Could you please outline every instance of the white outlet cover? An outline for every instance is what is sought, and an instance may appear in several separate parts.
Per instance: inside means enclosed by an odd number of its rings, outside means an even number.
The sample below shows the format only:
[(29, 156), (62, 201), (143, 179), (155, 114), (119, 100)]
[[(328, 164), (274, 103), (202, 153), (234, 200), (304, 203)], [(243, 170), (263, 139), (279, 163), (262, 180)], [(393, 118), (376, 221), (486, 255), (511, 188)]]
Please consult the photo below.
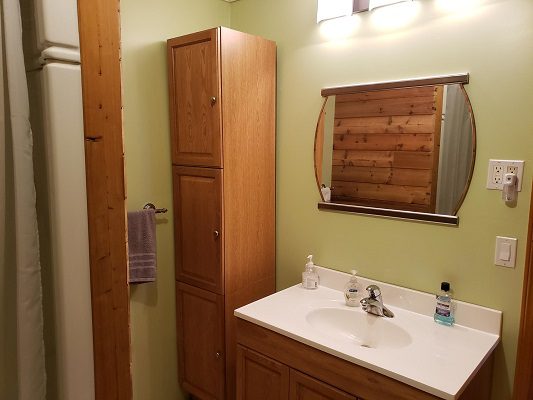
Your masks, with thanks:
[[(510, 168), (516, 168), (517, 172), (518, 184), (518, 191), (520, 192), (522, 189), (522, 184), (524, 165), (525, 162), (522, 160), (502, 160), (490, 159), (488, 167), (487, 180), (486, 188), (493, 190), (503, 190), (503, 178), (506, 172)], [(497, 166), (502, 166), (502, 172), (501, 179), (495, 179), (494, 172)]]
[(497, 236), (496, 238), (495, 251), (494, 261), (495, 265), (500, 266), (511, 268), (514, 268), (516, 263), (517, 239), (513, 238)]

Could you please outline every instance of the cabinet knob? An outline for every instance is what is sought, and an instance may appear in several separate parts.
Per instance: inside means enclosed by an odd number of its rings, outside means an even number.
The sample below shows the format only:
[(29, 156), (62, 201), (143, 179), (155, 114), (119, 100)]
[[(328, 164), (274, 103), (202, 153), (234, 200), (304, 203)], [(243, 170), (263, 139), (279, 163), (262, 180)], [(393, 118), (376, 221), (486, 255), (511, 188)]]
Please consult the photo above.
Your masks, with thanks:
[(216, 353), (216, 358), (219, 359), (221, 355), (221, 353), (219, 352)]
[(211, 100), (211, 104), (212, 106), (216, 104), (217, 99), (214, 95), (212, 98), (211, 96), (210, 102)]
[(215, 238), (217, 238), (221, 235), (220, 234), (218, 230), (214, 230), (214, 231), (213, 233)]

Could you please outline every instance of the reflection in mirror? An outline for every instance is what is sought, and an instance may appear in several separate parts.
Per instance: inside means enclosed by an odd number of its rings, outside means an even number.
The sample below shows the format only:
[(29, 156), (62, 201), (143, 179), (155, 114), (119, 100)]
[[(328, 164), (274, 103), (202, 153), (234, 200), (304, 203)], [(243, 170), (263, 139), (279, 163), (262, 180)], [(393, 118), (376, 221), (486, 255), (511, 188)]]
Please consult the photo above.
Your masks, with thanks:
[(315, 170), (323, 201), (338, 204), (407, 211), (412, 213), (407, 218), (419, 213), (430, 214), (455, 215), (466, 193), (473, 169), (475, 146), (474, 122), (468, 98), (462, 84), (435, 84), (431, 85), (351, 92), (344, 88), (327, 96), (318, 121), (315, 142)]

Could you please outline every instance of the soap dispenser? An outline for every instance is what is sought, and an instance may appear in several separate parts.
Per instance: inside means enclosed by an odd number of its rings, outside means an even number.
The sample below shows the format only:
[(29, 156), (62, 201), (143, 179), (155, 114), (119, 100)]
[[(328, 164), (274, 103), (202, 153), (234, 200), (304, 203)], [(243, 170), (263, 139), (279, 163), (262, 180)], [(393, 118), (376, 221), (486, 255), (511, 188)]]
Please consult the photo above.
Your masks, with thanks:
[(331, 200), (331, 188), (326, 186), (325, 184), (322, 184), (321, 189), (321, 191), (324, 203), (325, 202), (330, 202)]
[(359, 283), (357, 279), (357, 271), (352, 269), (351, 274), (351, 278), (345, 286), (344, 292), (346, 305), (352, 307), (356, 307), (360, 305), (360, 297), (361, 292)]
[(318, 284), (319, 278), (317, 273), (312, 259), (314, 257), (310, 254), (307, 258), (307, 262), (305, 266), (305, 270), (302, 274), (302, 287), (306, 289), (318, 289)]

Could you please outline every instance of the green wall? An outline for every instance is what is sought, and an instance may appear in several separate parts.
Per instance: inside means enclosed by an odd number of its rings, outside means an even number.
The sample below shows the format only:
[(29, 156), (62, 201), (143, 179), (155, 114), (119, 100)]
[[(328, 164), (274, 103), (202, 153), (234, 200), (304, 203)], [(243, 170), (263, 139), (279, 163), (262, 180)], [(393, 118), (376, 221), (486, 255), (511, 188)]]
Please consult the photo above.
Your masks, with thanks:
[[(298, 283), (307, 253), (313, 253), (318, 264), (345, 271), (355, 267), (364, 276), (428, 292), (435, 292), (443, 280), (451, 281), (457, 298), (504, 311), (503, 344), (497, 352), (493, 400), (510, 399), (515, 363), (533, 161), (533, 51), (533, 5), (532, 1), (433, 0), (417, 1), (418, 13), (412, 21), (403, 27), (377, 26), (384, 13), (365, 13), (353, 18), (360, 22), (354, 33), (345, 40), (326, 40), (316, 22), (316, 0), (243, 0), (233, 4), (232, 28), (264, 36), (278, 43), (277, 188), (277, 267), (278, 289)], [(470, 190), (459, 213), (460, 224), (457, 228), (371, 217), (319, 211), (316, 204), (319, 199), (313, 172), (313, 135), (321, 103), (320, 88), (331, 86), (455, 73), (470, 72), (472, 81), (466, 88), (472, 102), (477, 126), (477, 148), (476, 165)], [(506, 207), (500, 198), (501, 192), (485, 190), (488, 158), (526, 159), (525, 183), (516, 208)], [(517, 237), (519, 244), (517, 266), (514, 270), (493, 266), (495, 235)], [(455, 12), (439, 9), (444, 3), (457, 5)], [(392, 23), (403, 22), (399, 13), (394, 13)]]
[(156, 283), (131, 286), (131, 329), (133, 382), (134, 400), (172, 400), (183, 397), (178, 386), (176, 349), (173, 226), (170, 145), (166, 56), (166, 39), (221, 25), (230, 25), (230, 5), (220, 0), (160, 0), (156, 2), (147, 2), (143, 0), (121, 0), (124, 110), (124, 125), (128, 210), (139, 210), (147, 201), (170, 210), (167, 214), (158, 216), (157, 232), (158, 274)]
[[(220, 0), (163, 0), (153, 4), (138, 0), (122, 0), (122, 20), (125, 135), (129, 210), (139, 209), (147, 200), (171, 209), (171, 183), (166, 72), (165, 39), (218, 25), (224, 25), (272, 39), (278, 43), (277, 182), (277, 272), (279, 289), (298, 283), (307, 253), (314, 253), (318, 264), (345, 271), (356, 268), (365, 276), (424, 291), (435, 292), (442, 280), (450, 280), (459, 299), (504, 311), (503, 345), (498, 348), (494, 382), (494, 400), (510, 399), (516, 353), (533, 158), (533, 73), (533, 3), (529, 0), (427, 0), (414, 2), (418, 14), (402, 27), (378, 26), (380, 12), (366, 13), (352, 18), (359, 24), (345, 40), (328, 40), (321, 34), (323, 25), (316, 25), (316, 0), (241, 0), (230, 5)], [(313, 154), (314, 129), (321, 104), (320, 89), (326, 86), (447, 74), (468, 71), (472, 78), (467, 90), (474, 109), (478, 135), (476, 162), (471, 188), (459, 213), (460, 223), (458, 228), (379, 218), (318, 211), (316, 206), (319, 196), (314, 179)], [(132, 287), (131, 311), (134, 391), (136, 399), (174, 399), (179, 392), (175, 378), (176, 367), (172, 213), (158, 219), (158, 283)], [(508, 208), (500, 199), (500, 192), (484, 189), (488, 158), (526, 159), (525, 183), (516, 208)], [(493, 266), (495, 235), (517, 237), (519, 241), (517, 267), (512, 270)], [(442, 4), (462, 5), (456, 11), (439, 9)], [(393, 21), (398, 24), (403, 20), (395, 13)]]

